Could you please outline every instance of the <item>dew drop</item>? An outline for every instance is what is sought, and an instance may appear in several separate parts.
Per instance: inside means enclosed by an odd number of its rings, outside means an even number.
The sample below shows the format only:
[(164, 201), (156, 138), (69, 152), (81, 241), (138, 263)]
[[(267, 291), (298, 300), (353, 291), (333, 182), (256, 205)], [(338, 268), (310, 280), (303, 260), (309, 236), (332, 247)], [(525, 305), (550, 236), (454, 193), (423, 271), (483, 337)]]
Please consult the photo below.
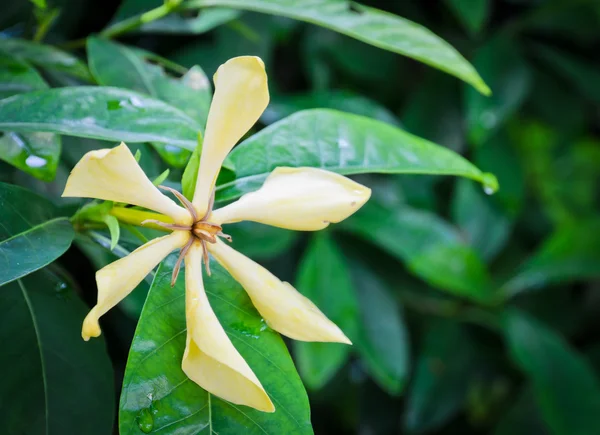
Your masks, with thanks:
[(33, 168), (37, 168), (44, 167), (48, 163), (46, 159), (36, 156), (32, 155), (28, 157), (27, 157), (25, 161), (25, 163), (28, 167)]
[(143, 433), (150, 433), (153, 429), (154, 425), (154, 421), (153, 414), (150, 408), (145, 408), (140, 411), (136, 417), (136, 421), (139, 428)]
[(498, 182), (496, 178), (493, 174), (489, 173), (483, 173), (482, 176), (481, 181), (483, 185), (483, 189), (486, 194), (489, 195), (493, 194), (497, 191), (499, 187)]

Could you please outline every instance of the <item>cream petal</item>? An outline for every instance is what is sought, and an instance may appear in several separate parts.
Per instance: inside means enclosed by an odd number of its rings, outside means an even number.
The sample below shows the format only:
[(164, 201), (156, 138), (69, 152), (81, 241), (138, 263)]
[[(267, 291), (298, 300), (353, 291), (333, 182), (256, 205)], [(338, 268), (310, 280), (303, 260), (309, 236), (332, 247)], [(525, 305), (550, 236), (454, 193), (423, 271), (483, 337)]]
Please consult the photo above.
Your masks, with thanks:
[(172, 251), (182, 247), (189, 239), (190, 233), (186, 231), (175, 231), (169, 235), (153, 239), (126, 256), (108, 265), (96, 272), (96, 280), (98, 288), (98, 296), (97, 303), (88, 314), (83, 322), (82, 337), (86, 342), (91, 337), (98, 337), (101, 332), (98, 319), (122, 300), (143, 280), (150, 271)]
[(266, 269), (218, 239), (217, 243), (209, 245), (209, 250), (217, 260), (244, 288), (249, 295), (254, 305), (270, 327), (284, 335), (297, 340), (306, 341), (351, 343), (339, 328), (332, 322), (307, 298), (300, 293), (287, 282), (282, 282)]
[(186, 306), (187, 342), (182, 364), (182, 369), (190, 379), (209, 392), (230, 402), (251, 407), (264, 412), (273, 412), (275, 408), (260, 382), (243, 358), (234, 347), (211, 308), (203, 286), (202, 275), (202, 246), (196, 242), (190, 248), (185, 258)]
[(67, 181), (62, 197), (77, 197), (94, 198), (126, 203), (135, 205), (159, 212), (171, 217), (178, 224), (187, 225), (192, 222), (188, 211), (160, 192), (147, 177), (126, 145), (122, 143), (113, 149), (103, 149), (89, 152), (83, 156), (73, 169)]
[(256, 122), (267, 106), (269, 101), (269, 96), (266, 73), (264, 64), (260, 58), (252, 56), (244, 56), (231, 59), (219, 67), (214, 77), (215, 91), (208, 117), (193, 203), (201, 216), (206, 212), (208, 202), (221, 166), (225, 158), (234, 146), (242, 137)]
[(308, 231), (320, 230), (328, 226), (331, 222), (336, 223), (345, 219), (358, 210), (369, 198), (371, 194), (370, 189), (344, 176), (325, 170), (314, 168), (300, 168), (278, 167), (268, 177), (260, 189), (243, 196), (237, 201), (212, 213), (211, 221), (218, 224), (223, 224), (249, 220), (291, 230)]

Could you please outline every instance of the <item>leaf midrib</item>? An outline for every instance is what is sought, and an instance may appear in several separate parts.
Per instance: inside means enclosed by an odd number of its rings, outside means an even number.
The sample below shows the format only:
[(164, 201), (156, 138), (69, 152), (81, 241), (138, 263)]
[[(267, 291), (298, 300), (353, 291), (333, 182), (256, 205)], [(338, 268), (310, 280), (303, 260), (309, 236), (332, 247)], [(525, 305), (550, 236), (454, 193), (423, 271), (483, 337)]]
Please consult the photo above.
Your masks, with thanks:
[(68, 221), (68, 219), (64, 217), (59, 217), (44, 222), (31, 227), (25, 231), (15, 234), (8, 238), (4, 240), (0, 241), (0, 248), (6, 243), (15, 239), (19, 237), (25, 236), (30, 233), (44, 227), (52, 224), (59, 221)]
[(17, 282), (22, 293), (27, 306), (30, 313), (38, 345), (41, 367), (44, 392), (45, 425), (45, 433), (49, 435), (49, 423), (48, 400), (48, 385), (47, 381), (45, 361), (43, 353), (41, 336), (35, 315), (32, 303), (22, 282), (19, 278)]

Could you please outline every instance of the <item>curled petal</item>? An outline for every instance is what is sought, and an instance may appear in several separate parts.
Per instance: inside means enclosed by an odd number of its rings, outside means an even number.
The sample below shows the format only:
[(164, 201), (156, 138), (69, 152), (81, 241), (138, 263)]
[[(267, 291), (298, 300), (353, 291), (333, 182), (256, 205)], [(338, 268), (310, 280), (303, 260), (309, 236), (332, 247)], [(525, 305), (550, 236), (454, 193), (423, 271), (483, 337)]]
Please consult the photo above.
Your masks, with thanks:
[(208, 203), (221, 166), (226, 156), (247, 131), (254, 125), (268, 105), (269, 99), (267, 80), (264, 64), (260, 58), (252, 56), (243, 56), (231, 59), (219, 67), (214, 77), (215, 87), (215, 92), (208, 116), (193, 203), (200, 215), (204, 214), (208, 207)]
[(314, 168), (300, 168), (278, 167), (268, 177), (260, 189), (243, 196), (237, 201), (212, 213), (211, 221), (218, 224), (223, 224), (248, 220), (293, 230), (308, 231), (320, 230), (332, 223), (340, 222), (358, 210), (369, 198), (371, 193), (370, 189), (344, 176), (325, 170)]
[(73, 169), (67, 181), (62, 197), (77, 197), (94, 198), (137, 205), (169, 216), (178, 224), (187, 225), (192, 222), (189, 212), (161, 193), (152, 183), (145, 174), (126, 145), (122, 143), (115, 148), (92, 151), (85, 154)]
[(191, 236), (188, 231), (174, 231), (172, 234), (151, 240), (128, 255), (106, 266), (96, 273), (96, 280), (98, 288), (98, 298), (97, 303), (85, 318), (82, 329), (82, 337), (86, 342), (91, 337), (98, 337), (101, 332), (98, 319), (122, 300), (141, 282), (150, 271), (172, 251), (183, 246)]
[(297, 340), (306, 341), (351, 343), (339, 328), (332, 322), (307, 298), (301, 294), (288, 283), (281, 281), (267, 270), (247, 257), (218, 240), (216, 244), (211, 244), (209, 250), (223, 267), (242, 285), (249, 295), (254, 305), (270, 327), (284, 335)]
[(196, 383), (209, 392), (233, 403), (249, 406), (264, 412), (273, 412), (275, 408), (260, 382), (243, 358), (234, 347), (211, 308), (203, 287), (201, 262), (203, 253), (202, 245), (196, 242), (190, 248), (185, 258), (187, 342), (182, 364), (182, 368), (186, 375)]

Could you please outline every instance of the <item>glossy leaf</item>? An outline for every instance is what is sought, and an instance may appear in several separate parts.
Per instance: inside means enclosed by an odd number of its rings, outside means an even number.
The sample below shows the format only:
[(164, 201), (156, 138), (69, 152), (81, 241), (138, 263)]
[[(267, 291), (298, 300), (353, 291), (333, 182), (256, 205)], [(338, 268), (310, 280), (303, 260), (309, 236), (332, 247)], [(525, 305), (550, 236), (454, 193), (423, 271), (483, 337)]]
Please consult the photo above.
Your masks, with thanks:
[(456, 16), (461, 23), (471, 34), (475, 34), (479, 33), (489, 17), (491, 6), (491, 0), (446, 0), (446, 3), (450, 9)]
[(468, 125), (468, 137), (473, 145), (482, 145), (509, 117), (513, 115), (524, 101), (530, 90), (532, 82), (531, 72), (520, 51), (518, 43), (511, 40), (498, 37), (482, 47), (478, 51), (474, 60), (474, 64), (488, 82), (493, 92), (489, 97), (483, 96), (469, 88), (465, 88), (466, 98), (466, 113)]
[(237, 18), (241, 15), (240, 11), (226, 8), (214, 8), (201, 11), (196, 17), (187, 17), (176, 14), (171, 14), (159, 20), (152, 21), (141, 26), (139, 30), (143, 32), (173, 34), (200, 34), (205, 33), (219, 26), (227, 23)]
[(352, 267), (355, 286), (357, 290), (361, 321), (357, 340), (354, 342), (359, 354), (369, 373), (382, 389), (393, 395), (399, 394), (405, 386), (409, 372), (410, 360), (410, 354), (409, 339), (402, 315), (385, 282), (371, 271), (355, 263)]
[(453, 47), (423, 26), (398, 16), (353, 2), (334, 0), (305, 0), (301, 1), (293, 0), (188, 0), (187, 7), (204, 7), (215, 6), (254, 11), (292, 18), (325, 27), (375, 46), (410, 57), (453, 75), (467, 82), (484, 94), (489, 94), (489, 89), (475, 70)]
[(161, 142), (192, 150), (196, 147), (197, 139), (198, 123), (183, 112), (165, 103), (128, 90), (109, 87), (76, 87), (60, 88), (13, 96), (0, 101), (0, 129), (18, 132), (48, 132), (113, 141), (138, 142)]
[[(148, 63), (142, 54), (123, 45), (99, 38), (89, 38), (87, 44), (90, 68), (98, 83), (107, 86), (121, 87), (149, 95), (170, 104), (184, 112), (196, 121), (198, 130), (203, 131), (206, 120), (211, 99), (211, 88), (208, 79), (200, 67), (196, 66), (189, 70), (187, 74), (178, 80), (167, 75), (161, 67)], [(167, 163), (175, 167), (183, 167), (189, 159), (191, 152), (169, 144), (159, 144), (155, 145), (156, 150)]]
[(232, 151), (229, 158), (235, 169), (237, 179), (217, 186), (217, 198), (221, 200), (235, 199), (245, 193), (258, 189), (272, 170), (279, 166), (307, 166), (318, 167), (346, 175), (371, 172), (390, 173), (453, 175), (462, 176), (480, 181), (494, 190), (496, 181), (492, 175), (483, 173), (465, 159), (451, 151), (424, 140), (386, 123), (361, 116), (325, 109), (314, 109), (299, 112), (269, 126), (246, 140)]
[(215, 261), (211, 263), (212, 276), (205, 279), (205, 285), (211, 305), (233, 343), (256, 374), (276, 407), (275, 413), (265, 413), (249, 408), (231, 404), (209, 394), (187, 378), (180, 367), (186, 340), (184, 275), (183, 270), (174, 288), (169, 285), (176, 256), (172, 255), (159, 267), (139, 322), (129, 356), (121, 395), (119, 428), (122, 435), (156, 432), (163, 434), (198, 433), (205, 430), (222, 435), (236, 435), (241, 433), (272, 434), (312, 434), (307, 396), (283, 341), (278, 334), (266, 327), (245, 292)]
[(352, 217), (341, 224), (346, 229), (377, 245), (406, 264), (407, 268), (433, 286), (453, 294), (477, 301), (486, 302), (492, 297), (491, 285), (487, 271), (479, 256), (463, 240), (455, 228), (434, 214), (404, 206), (391, 210), (371, 200)]
[(442, 426), (464, 406), (473, 368), (474, 349), (465, 328), (458, 324), (446, 321), (438, 320), (430, 326), (425, 335), (423, 346), (417, 359), (415, 371), (407, 398), (407, 406), (404, 421), (404, 428), (411, 433), (423, 433), (434, 430)]
[(555, 435), (586, 435), (600, 433), (600, 383), (588, 362), (565, 342), (559, 335), (534, 319), (514, 309), (504, 314), (503, 329), (511, 357), (515, 363), (531, 381), (537, 404), (551, 433)]
[[(55, 175), (61, 148), (60, 137), (54, 134), (42, 133), (29, 133), (21, 134), (13, 132), (0, 132), (0, 158), (25, 172), (45, 181), (51, 181)], [(35, 69), (23, 61), (4, 54), (0, 50), (0, 99), (17, 94), (48, 88), (48, 86)]]
[(200, 67), (194, 67), (180, 80), (168, 76), (162, 68), (146, 61), (144, 56), (124, 45), (98, 38), (90, 38), (87, 45), (90, 69), (99, 84), (107, 86), (121, 87), (152, 96), (180, 109), (197, 122), (199, 128), (203, 131), (211, 99), (211, 87), (208, 79)]
[(55, 47), (30, 41), (19, 39), (1, 39), (1, 49), (15, 56), (23, 59), (30, 63), (43, 68), (69, 74), (75, 77), (88, 81), (92, 81), (92, 78), (85, 64), (76, 57)]
[(0, 354), (0, 367), (7, 375), (0, 384), (0, 417), (3, 434), (43, 434), (52, 435), (75, 434), (106, 435), (112, 432), (114, 413), (114, 381), (112, 367), (102, 338), (89, 343), (84, 342), (80, 337), (81, 324), (88, 309), (68, 283), (54, 273), (44, 270), (15, 281), (0, 289), (0, 340), (3, 348)]
[[(297, 289), (317, 305), (326, 316), (338, 326), (350, 340), (356, 340), (359, 323), (359, 310), (357, 296), (350, 275), (350, 271), (341, 252), (330, 237), (325, 233), (314, 236), (299, 267), (297, 282)], [(351, 348), (350, 346), (336, 343), (295, 342), (295, 353), (299, 370), (308, 388), (317, 390), (323, 387), (347, 361)]]
[(318, 108), (328, 108), (364, 116), (399, 126), (400, 124), (398, 120), (393, 113), (379, 103), (364, 96), (347, 91), (322, 91), (324, 92), (289, 95), (271, 96), (271, 100), (264, 114), (262, 115), (261, 120), (267, 124), (273, 123), (293, 114), (298, 111), (302, 110)]
[(31, 273), (47, 265), (63, 254), (70, 246), (74, 236), (72, 225), (67, 218), (60, 217), (52, 203), (28, 190), (11, 184), (0, 183), (0, 208), (2, 212), (2, 224), (0, 230), (0, 286)]
[(537, 252), (519, 269), (514, 277), (502, 287), (505, 295), (511, 296), (527, 290), (543, 288), (550, 285), (574, 281), (580, 281), (600, 277), (600, 222), (595, 220), (590, 222), (579, 222), (573, 226), (566, 226), (557, 231), (545, 241)]

